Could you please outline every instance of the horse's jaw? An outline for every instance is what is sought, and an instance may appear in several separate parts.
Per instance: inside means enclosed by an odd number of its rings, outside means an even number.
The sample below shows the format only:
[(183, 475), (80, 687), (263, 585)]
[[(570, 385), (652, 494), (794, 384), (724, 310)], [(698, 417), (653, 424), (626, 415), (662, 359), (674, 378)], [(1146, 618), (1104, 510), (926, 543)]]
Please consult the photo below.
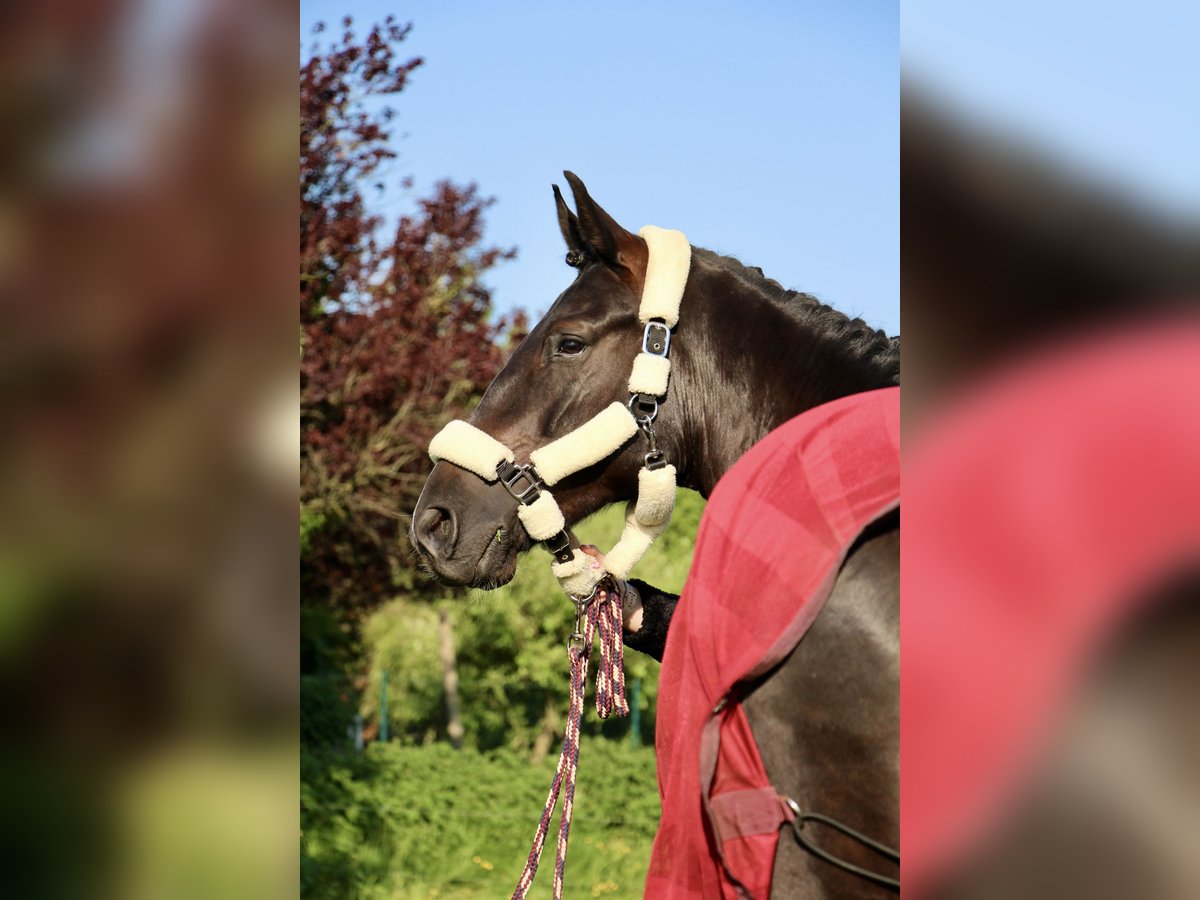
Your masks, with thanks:
[(480, 552), (463, 553), (462, 548), (451, 558), (440, 558), (428, 552), (410, 528), (408, 535), (419, 570), (447, 587), (461, 587), (485, 590), (493, 590), (509, 583), (515, 576), (519, 557), (531, 546), (527, 537), (510, 534), (502, 529), (490, 536)]

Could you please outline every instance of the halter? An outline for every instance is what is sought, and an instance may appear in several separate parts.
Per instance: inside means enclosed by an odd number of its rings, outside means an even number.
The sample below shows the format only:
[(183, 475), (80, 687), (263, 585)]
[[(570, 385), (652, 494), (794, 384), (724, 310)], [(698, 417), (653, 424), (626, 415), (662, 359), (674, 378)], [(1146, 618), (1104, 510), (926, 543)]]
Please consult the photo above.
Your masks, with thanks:
[[(482, 430), (462, 420), (451, 421), (430, 441), (429, 454), (435, 463), (443, 460), (471, 472), (489, 483), (498, 481), (518, 503), (518, 516), (531, 538), (545, 544), (554, 558), (551, 569), (564, 591), (578, 603), (589, 599), (606, 576), (624, 580), (655, 539), (667, 528), (673, 509), (676, 489), (676, 470), (657, 446), (653, 424), (668, 387), (670, 371), (670, 344), (690, 266), (691, 248), (684, 233), (647, 225), (639, 231), (650, 251), (638, 316), (644, 326), (641, 351), (635, 358), (628, 384), (628, 403), (614, 402), (579, 427), (530, 453), (528, 463), (517, 464), (512, 450)], [(569, 476), (614, 455), (641, 430), (649, 444), (638, 477), (638, 497), (627, 505), (623, 534), (599, 566), (578, 548), (572, 549), (563, 514), (548, 488)]]

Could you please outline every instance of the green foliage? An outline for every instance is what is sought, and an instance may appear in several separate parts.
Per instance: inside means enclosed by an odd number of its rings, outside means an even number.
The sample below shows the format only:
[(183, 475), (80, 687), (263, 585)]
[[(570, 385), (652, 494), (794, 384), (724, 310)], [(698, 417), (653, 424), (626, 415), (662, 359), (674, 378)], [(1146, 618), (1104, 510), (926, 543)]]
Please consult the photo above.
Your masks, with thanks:
[(308, 553), (314, 536), (323, 528), (326, 522), (326, 514), (307, 507), (302, 506), (300, 518), (300, 552), (302, 557)]
[(354, 711), (344, 679), (334, 672), (320, 675), (302, 675), (300, 680), (301, 704), (301, 740), (305, 746), (344, 746), (347, 741), (347, 729), (352, 723)]
[[(351, 753), (305, 753), (302, 757), (301, 825), (302, 829), (301, 895), (314, 898), (491, 898), (509, 895), (519, 877), (554, 770), (554, 758), (535, 766), (511, 751), (455, 751), (443, 743), (419, 748), (392, 743), (370, 745), (361, 757)], [(650, 847), (660, 813), (652, 749), (632, 749), (628, 744), (585, 737), (582, 743), (572, 832), (566, 874), (572, 897), (640, 898), (648, 864)], [(529, 897), (549, 897), (554, 855), (554, 837), (548, 839), (539, 876)]]
[(379, 714), (380, 672), (386, 669), (389, 680), (388, 699), (390, 734), (419, 738), (425, 735), (444, 732), (444, 708), (441, 664), (438, 652), (438, 613), (428, 602), (400, 599), (386, 605), (380, 613), (369, 618), (364, 625), (363, 639), (371, 654), (372, 663), (368, 677), (369, 688), (363, 695), (360, 710), (366, 722), (377, 723)]
[(301, 740), (307, 746), (345, 746), (347, 739), (346, 729), (351, 725), (354, 713), (353, 690), (346, 673), (353, 652), (345, 626), (339, 624), (333, 611), (321, 605), (302, 604), (300, 661), (301, 667)]
[[(568, 686), (565, 641), (573, 623), (573, 608), (551, 574), (546, 551), (537, 548), (524, 558), (512, 583), (492, 592), (473, 591), (452, 610), (466, 741), (481, 749), (501, 747), (522, 750), (532, 747), (539, 736), (559, 738), (566, 711)], [(438, 654), (437, 615), (427, 604), (401, 599), (386, 605), (367, 619), (363, 634), (370, 661), (370, 676), (360, 709), (369, 722), (378, 716), (380, 669), (388, 670), (390, 718), (393, 733), (418, 738), (444, 732), (441, 672)], [(686, 579), (703, 502), (696, 493), (680, 490), (671, 526), (634, 571), (658, 587), (678, 593)], [(652, 743), (657, 693), (657, 662), (630, 650), (626, 656), (626, 682), (641, 678), (643, 738)], [(623, 509), (611, 506), (579, 526), (579, 535), (605, 549), (617, 541), (623, 524)], [(586, 718), (584, 732), (619, 737), (628, 733), (628, 719), (599, 724), (594, 715)]]
[[(371, 743), (360, 757), (338, 740), (336, 716), (306, 719), (301, 778), (303, 896), (317, 898), (492, 898), (509, 894), (521, 871), (556, 763), (567, 702), (566, 640), (574, 611), (551, 575), (545, 551), (536, 550), (523, 560), (513, 583), (492, 593), (475, 592), (452, 606), (467, 749), (458, 752), (435, 740), (445, 732), (436, 608), (416, 599), (394, 599), (367, 619), (360, 634), (371, 669), (360, 708), (368, 722), (377, 722), (381, 668), (388, 672), (392, 743)], [(573, 830), (567, 873), (573, 897), (641, 897), (659, 812), (652, 730), (657, 693), (657, 662), (630, 651), (626, 656), (627, 681), (641, 677), (644, 746), (634, 749), (627, 740), (628, 718), (600, 724), (590, 704), (586, 709)], [(691, 492), (680, 491), (672, 526), (636, 570), (655, 585), (678, 592), (686, 578), (703, 501)], [(329, 664), (345, 641), (333, 618), (314, 610), (305, 621), (304, 659)], [(582, 524), (578, 533), (604, 549), (617, 541), (622, 525), (622, 509), (612, 507)], [(549, 897), (555, 843), (551, 836), (532, 897)], [(305, 680), (306, 707), (327, 708), (330, 699)], [(533, 763), (529, 752), (541, 736), (546, 756)]]

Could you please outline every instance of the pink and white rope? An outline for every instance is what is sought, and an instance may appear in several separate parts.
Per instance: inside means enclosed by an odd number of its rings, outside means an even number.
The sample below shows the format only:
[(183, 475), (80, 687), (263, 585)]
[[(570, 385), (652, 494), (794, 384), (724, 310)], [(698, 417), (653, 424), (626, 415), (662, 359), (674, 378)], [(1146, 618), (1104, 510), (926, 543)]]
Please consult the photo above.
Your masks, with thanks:
[(557, 846), (553, 888), (553, 900), (561, 900), (563, 893), (563, 877), (573, 808), (579, 749), (579, 737), (585, 696), (589, 657), (597, 632), (600, 638), (600, 664), (597, 670), (595, 700), (598, 715), (604, 720), (615, 712), (620, 718), (629, 712), (624, 693), (622, 624), (621, 602), (616, 591), (608, 590), (602, 601), (598, 591), (583, 615), (582, 642), (571, 641), (568, 648), (571, 678), (569, 711), (559, 760), (526, 864), (511, 900), (523, 900), (534, 880), (554, 810), (565, 785)]

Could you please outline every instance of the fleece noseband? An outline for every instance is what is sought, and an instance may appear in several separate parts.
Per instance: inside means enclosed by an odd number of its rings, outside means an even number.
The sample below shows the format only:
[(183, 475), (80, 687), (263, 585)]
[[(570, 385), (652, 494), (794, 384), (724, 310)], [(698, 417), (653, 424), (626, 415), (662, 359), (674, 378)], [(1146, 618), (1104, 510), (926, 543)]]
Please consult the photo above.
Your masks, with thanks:
[[(460, 420), (450, 422), (432, 440), (428, 452), (434, 461), (444, 460), (469, 471), (488, 482), (499, 481), (519, 504), (518, 515), (527, 532), (535, 541), (544, 542), (554, 557), (552, 571), (568, 595), (586, 599), (607, 574), (623, 580), (653, 542), (666, 528), (673, 510), (677, 472), (656, 445), (653, 423), (669, 382), (671, 329), (676, 325), (692, 254), (684, 233), (646, 225), (638, 234), (647, 242), (649, 256), (638, 316), (644, 327), (641, 352), (635, 358), (628, 384), (629, 402), (614, 402), (577, 428), (529, 454), (529, 463), (517, 464), (512, 450), (475, 426)], [(650, 444), (638, 477), (638, 498), (627, 507), (625, 528), (618, 543), (605, 555), (603, 566), (593, 567), (594, 561), (580, 550), (571, 548), (564, 517), (548, 487), (617, 453), (640, 429)]]

